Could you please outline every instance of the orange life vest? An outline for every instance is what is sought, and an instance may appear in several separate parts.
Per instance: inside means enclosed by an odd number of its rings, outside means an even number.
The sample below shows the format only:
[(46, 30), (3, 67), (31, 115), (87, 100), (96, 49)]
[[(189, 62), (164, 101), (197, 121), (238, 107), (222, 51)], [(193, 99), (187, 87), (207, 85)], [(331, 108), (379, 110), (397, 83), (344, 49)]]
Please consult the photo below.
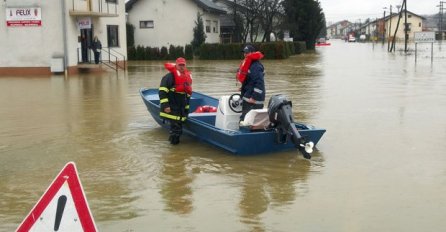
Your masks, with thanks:
[(186, 93), (190, 95), (192, 94), (192, 77), (191, 73), (187, 70), (186, 69), (184, 73), (180, 73), (180, 71), (176, 69), (176, 67), (175, 63), (165, 63), (164, 65), (166, 69), (174, 75), (174, 79), (175, 84), (174, 89), (175, 87), (175, 92), (180, 93)]
[(249, 54), (245, 57), (245, 58), (241, 63), (238, 71), (236, 75), (237, 80), (241, 83), (244, 83), (245, 80), (252, 62), (253, 61), (262, 59), (265, 56), (260, 52), (254, 52)]

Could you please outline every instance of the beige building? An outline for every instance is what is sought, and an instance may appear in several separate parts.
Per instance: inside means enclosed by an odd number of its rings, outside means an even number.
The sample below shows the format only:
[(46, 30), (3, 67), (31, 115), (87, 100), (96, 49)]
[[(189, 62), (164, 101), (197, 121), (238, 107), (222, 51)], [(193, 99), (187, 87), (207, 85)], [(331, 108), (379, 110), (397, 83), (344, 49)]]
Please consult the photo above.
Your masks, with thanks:
[(45, 1), (37, 0), (5, 0), (0, 2), (0, 60), (0, 75), (49, 74), (57, 72), (75, 73), (87, 63), (94, 63), (93, 53), (90, 47), (94, 36), (98, 37), (102, 44), (101, 59), (104, 65), (92, 65), (95, 70), (106, 69), (105, 64), (117, 68), (116, 63), (123, 67), (127, 54), (125, 16), (125, 0), (65, 0), (61, 1), (49, 0)]
[(210, 0), (131, 0), (126, 3), (126, 8), (128, 15), (128, 22), (135, 27), (134, 36), (136, 46), (167, 47), (171, 45), (178, 46), (184, 46), (191, 43), (193, 39), (193, 30), (196, 25), (197, 13), (201, 14), (203, 20), (205, 33), (207, 37), (205, 43), (220, 43), (220, 21), (219, 16), (227, 12)]
[[(404, 27), (405, 23), (405, 15), (403, 11), (400, 19), (400, 15), (395, 13), (385, 18), (385, 29), (383, 32), (382, 19), (378, 21), (378, 35), (384, 35), (386, 40), (392, 40), (394, 36), (395, 35), (395, 40), (398, 42), (404, 41), (405, 35)], [(415, 32), (421, 32), (423, 29), (423, 21), (425, 18), (409, 11), (407, 11), (407, 17), (408, 39), (411, 42), (413, 42)], [(398, 26), (398, 32), (394, 34), (397, 27)], [(388, 35), (390, 30), (390, 36)], [(398, 23), (398, 19), (399, 21), (399, 26)]]

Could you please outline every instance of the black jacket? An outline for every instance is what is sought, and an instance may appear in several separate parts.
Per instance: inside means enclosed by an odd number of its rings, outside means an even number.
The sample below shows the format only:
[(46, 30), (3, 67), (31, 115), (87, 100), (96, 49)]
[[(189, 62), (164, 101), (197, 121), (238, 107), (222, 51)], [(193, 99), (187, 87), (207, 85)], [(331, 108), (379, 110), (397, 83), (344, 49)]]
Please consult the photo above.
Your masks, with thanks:
[(92, 42), (91, 48), (94, 52), (98, 52), (102, 49), (102, 45), (99, 39), (95, 41), (94, 39)]
[[(183, 93), (178, 93), (173, 90), (175, 86), (175, 79), (173, 73), (168, 73), (162, 78), (159, 89), (160, 107), (160, 116), (167, 119), (179, 121), (185, 121), (189, 112), (189, 105), (190, 95)], [(163, 109), (170, 107), (171, 111), (170, 113), (165, 113)]]

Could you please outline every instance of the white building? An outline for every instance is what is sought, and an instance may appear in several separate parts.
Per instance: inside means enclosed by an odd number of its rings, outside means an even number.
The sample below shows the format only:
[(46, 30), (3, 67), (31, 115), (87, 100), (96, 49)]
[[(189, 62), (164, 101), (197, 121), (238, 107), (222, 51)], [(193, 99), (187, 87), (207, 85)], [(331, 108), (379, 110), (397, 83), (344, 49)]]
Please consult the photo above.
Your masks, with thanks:
[[(127, 54), (125, 15), (125, 4), (124, 0), (28, 0), (2, 0), (0, 4), (0, 75), (48, 74), (61, 68), (68, 73), (76, 73), (81, 66), (80, 64), (93, 62), (93, 52), (89, 47), (94, 36), (98, 36), (103, 48), (101, 55), (104, 63), (108, 60), (117, 61), (123, 68)], [(108, 55), (109, 50), (112, 55)]]
[(350, 22), (346, 20), (344, 20), (333, 24), (327, 27), (327, 38), (331, 39), (332, 38), (341, 39), (346, 37), (349, 31), (350, 30), (351, 30), (353, 24)]
[(203, 19), (205, 32), (207, 37), (205, 43), (220, 43), (220, 23), (219, 16), (227, 12), (209, 0), (131, 0), (126, 3), (126, 8), (128, 15), (128, 22), (135, 27), (134, 33), (135, 45), (155, 47), (169, 47), (170, 45), (179, 46), (184, 46), (191, 43), (193, 39), (193, 30), (196, 25), (198, 11)]

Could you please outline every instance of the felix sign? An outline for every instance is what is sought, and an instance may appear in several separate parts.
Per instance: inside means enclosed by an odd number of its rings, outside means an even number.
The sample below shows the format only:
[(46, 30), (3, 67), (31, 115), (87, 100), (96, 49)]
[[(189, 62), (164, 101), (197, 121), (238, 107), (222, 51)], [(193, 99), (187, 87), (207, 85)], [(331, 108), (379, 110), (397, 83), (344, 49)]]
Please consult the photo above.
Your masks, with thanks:
[(6, 8), (6, 23), (8, 27), (15, 26), (41, 26), (41, 8), (29, 7), (31, 8)]
[(79, 29), (91, 29), (91, 19), (90, 17), (86, 17), (84, 18), (80, 18), (78, 19), (78, 23)]

